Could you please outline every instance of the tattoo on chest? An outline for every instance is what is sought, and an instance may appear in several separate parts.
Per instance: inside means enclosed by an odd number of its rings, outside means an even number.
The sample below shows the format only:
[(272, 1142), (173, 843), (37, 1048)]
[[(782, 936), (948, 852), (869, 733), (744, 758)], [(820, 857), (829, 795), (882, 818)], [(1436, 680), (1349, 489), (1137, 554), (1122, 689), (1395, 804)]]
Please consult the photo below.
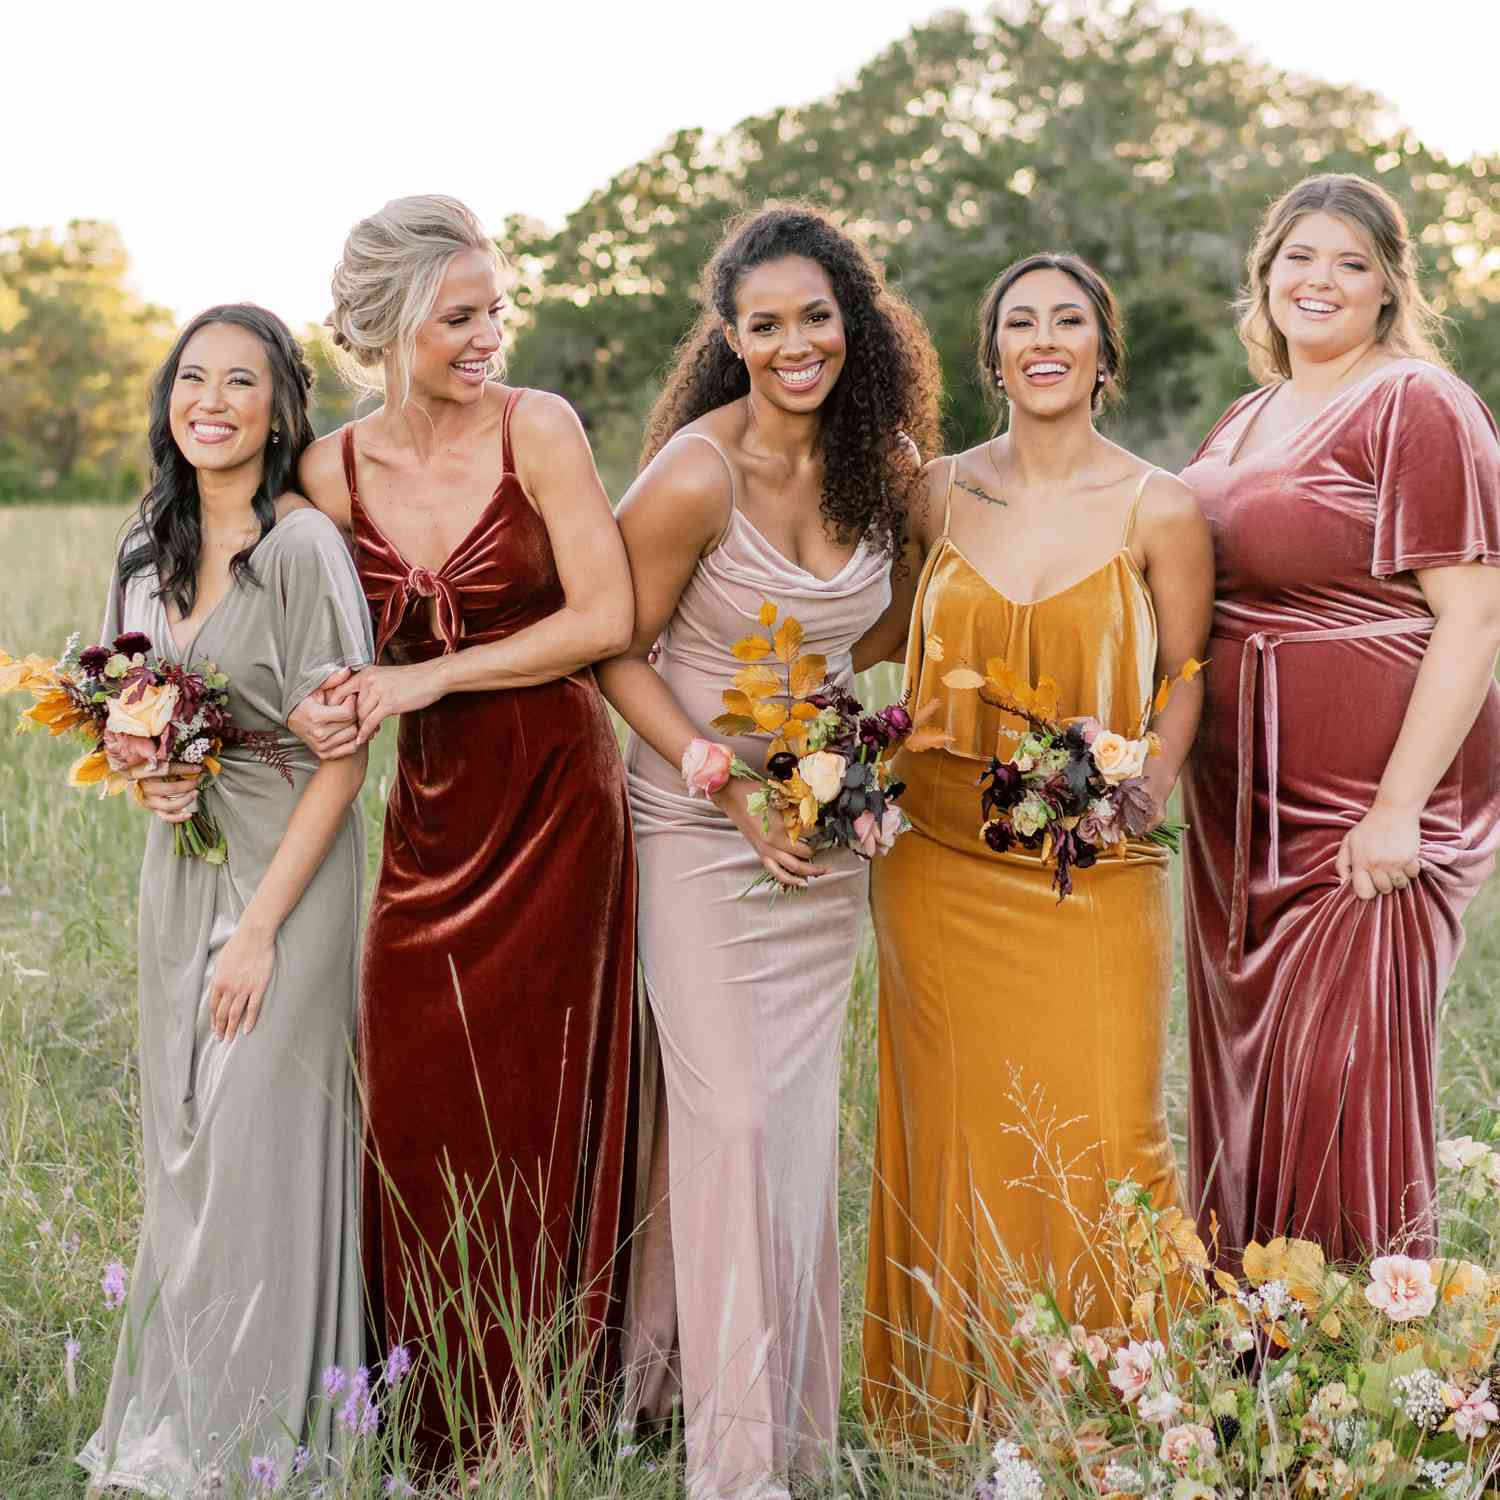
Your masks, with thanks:
[(981, 487), (961, 479), (955, 478), (954, 483), (959, 488), (988, 504), (1002, 506), (1008, 506), (1008, 501), (998, 496), (992, 495)]

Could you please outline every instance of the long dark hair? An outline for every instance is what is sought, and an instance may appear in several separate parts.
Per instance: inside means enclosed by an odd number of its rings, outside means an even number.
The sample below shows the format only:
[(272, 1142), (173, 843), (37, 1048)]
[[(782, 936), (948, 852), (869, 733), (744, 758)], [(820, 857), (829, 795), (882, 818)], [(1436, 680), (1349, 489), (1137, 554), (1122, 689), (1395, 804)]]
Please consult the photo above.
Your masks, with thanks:
[[(152, 381), (149, 400), (150, 484), (126, 537), (119, 566), (120, 581), (153, 567), (158, 577), (156, 597), (171, 601), (181, 615), (188, 615), (195, 605), (202, 533), (197, 475), (171, 433), (170, 402), (182, 354), (189, 340), (204, 326), (223, 323), (242, 328), (258, 338), (266, 350), (272, 381), (272, 426), (279, 429), (279, 441), (265, 448), (262, 477), (251, 503), (263, 538), (275, 523), (274, 502), (293, 485), (300, 456), (315, 437), (308, 416), (308, 397), (314, 377), (297, 340), (277, 315), (252, 303), (218, 305), (199, 314), (184, 328)], [(258, 583), (249, 561), (253, 545), (231, 559), (231, 578)]]
[(886, 286), (881, 271), (869, 254), (819, 210), (805, 204), (775, 205), (733, 220), (703, 274), (700, 291), (701, 315), (679, 349), (649, 419), (641, 463), (649, 462), (675, 432), (707, 413), (749, 393), (749, 373), (725, 340), (722, 324), (736, 321), (736, 294), (743, 277), (756, 266), (793, 255), (815, 260), (829, 278), (844, 324), (848, 356), (838, 379), (820, 409), (823, 471), (820, 511), (833, 534), (842, 542), (863, 538), (895, 555), (905, 541), (907, 513), (925, 495), (925, 483), (907, 441), (925, 458), (939, 451), (939, 364), (925, 323), (905, 299)]
[(1112, 289), (1102, 275), (1080, 257), (1069, 253), (1039, 252), (1013, 262), (998, 275), (984, 294), (978, 314), (977, 366), (980, 384), (993, 405), (999, 406), (996, 370), (999, 359), (999, 322), (1003, 299), (1017, 281), (1034, 270), (1053, 269), (1068, 275), (1087, 296), (1097, 319), (1100, 366), (1104, 377), (1095, 387), (1092, 403), (1094, 414), (1121, 398), (1124, 379), (1125, 351), (1122, 316)]

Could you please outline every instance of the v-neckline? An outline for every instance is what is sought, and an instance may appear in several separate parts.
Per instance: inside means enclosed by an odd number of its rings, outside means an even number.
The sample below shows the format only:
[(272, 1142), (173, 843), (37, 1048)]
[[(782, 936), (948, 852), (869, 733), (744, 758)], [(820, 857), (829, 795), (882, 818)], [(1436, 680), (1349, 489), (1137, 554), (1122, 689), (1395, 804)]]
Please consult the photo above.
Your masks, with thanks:
[(972, 561), (952, 537), (948, 536), (943, 539), (949, 547), (981, 582), (1000, 598), (1015, 608), (1032, 608), (1054, 601), (1076, 590), (1105, 572), (1123, 558), (1128, 571), (1144, 586), (1139, 568), (1128, 546), (1122, 547), (1095, 568), (1062, 587), (1034, 599), (1024, 600), (1017, 599), (998, 586), (991, 578)]
[[(172, 649), (179, 665), (186, 667), (191, 664), (192, 654), (204, 632), (220, 613), (239, 587), (239, 582), (231, 571), (229, 583), (223, 593), (197, 627), (185, 652), (180, 648), (166, 600), (159, 597), (156, 601), (161, 611), (168, 643)], [(251, 560), (278, 527), (297, 512), (291, 509), (282, 517), (274, 521), (272, 525), (249, 550)]]
[(501, 479), (490, 499), (466, 534), (455, 545), (438, 568), (428, 568), (423, 565), (412, 563), (373, 518), (355, 489), (350, 490), (351, 503), (357, 506), (366, 523), (394, 557), (404, 566), (409, 574), (421, 570), (436, 578), (445, 575), (449, 566), (467, 547), (489, 518), (503, 491), (506, 475), (502, 474)]
[(1286, 380), (1264, 388), (1262, 399), (1246, 408), (1247, 418), (1225, 462), (1226, 469), (1236, 469), (1242, 461), (1251, 462), (1260, 454), (1274, 450), (1279, 445), (1286, 444), (1303, 433), (1339, 403), (1402, 360), (1392, 359), (1382, 363), (1362, 377), (1339, 390), (1318, 409), (1286, 431), (1273, 437), (1261, 448), (1247, 455), (1243, 453), (1245, 443), (1277, 392), (1289, 384)]
[(830, 577), (824, 578), (792, 560), (773, 543), (765, 533), (735, 504), (732, 508), (733, 515), (739, 518), (771, 553), (775, 555), (785, 566), (826, 587), (838, 582), (855, 562), (863, 548), (863, 541), (857, 543), (853, 551), (842, 566)]

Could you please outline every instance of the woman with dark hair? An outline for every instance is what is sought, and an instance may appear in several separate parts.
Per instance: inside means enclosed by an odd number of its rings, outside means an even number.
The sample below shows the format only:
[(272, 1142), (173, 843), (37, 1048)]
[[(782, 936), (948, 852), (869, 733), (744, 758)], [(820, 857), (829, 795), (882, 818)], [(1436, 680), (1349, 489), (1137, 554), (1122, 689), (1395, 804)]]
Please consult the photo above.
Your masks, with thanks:
[[(642, 885), (638, 940), (665, 1088), (646, 1200), (654, 1213), (637, 1247), (629, 1326), (635, 1349), (627, 1414), (664, 1415), (674, 1343), (679, 1350), (691, 1497), (785, 1496), (789, 1473), (830, 1461), (839, 1378), (839, 1276), (835, 1194), (839, 1039), (867, 897), (866, 866), (850, 853), (818, 857), (747, 811), (751, 782), (687, 774), (732, 752), (762, 767), (764, 739), (705, 740), (737, 662), (732, 643), (754, 629), (764, 600), (803, 624), (805, 650), (826, 654), (832, 679), (849, 684), (859, 642), (888, 606), (890, 568), (923, 485), (911, 447), (937, 445), (937, 363), (924, 327), (863, 250), (818, 211), (773, 207), (733, 224), (703, 275), (701, 319), (682, 347), (651, 417), (641, 473), (618, 512), (635, 582), (636, 629), (629, 651), (601, 667), (602, 688), (633, 731), (626, 755)], [(773, 906), (769, 889), (740, 897), (763, 872), (799, 893)]]
[(1212, 560), (1208, 530), (1187, 487), (1099, 434), (1094, 417), (1120, 387), (1124, 350), (1115, 296), (1097, 272), (1073, 255), (1037, 254), (1013, 264), (992, 283), (979, 312), (979, 377), (1009, 408), (1006, 428), (981, 445), (927, 466), (931, 503), (913, 529), (912, 553), (924, 558), (909, 615), (889, 618), (885, 647), (906, 645), (905, 702), (950, 738), (946, 748), (896, 758), (912, 830), (874, 870), (873, 905), (880, 969), (880, 1078), (864, 1333), (864, 1402), (873, 1426), (890, 1440), (960, 1441), (987, 1412), (986, 1372), (1000, 1368), (1017, 1287), (1049, 1285), (1065, 1318), (1087, 1326), (1130, 1322), (1118, 1276), (1090, 1240), (1114, 1179), (1129, 1178), (1160, 1207), (1176, 1203), (1179, 1189), (1161, 1092), (1173, 936), (1165, 850), (1138, 837), (1158, 821), (1195, 731), (1202, 684), (1181, 686), (1155, 725), (1164, 746), (1145, 772), (1153, 796), (1133, 826), (1098, 832), (1123, 846), (1075, 875), (1072, 896), (1060, 902), (1040, 852), (979, 837), (978, 779), (992, 755), (1008, 756), (1023, 721), (943, 681), (954, 667), (1002, 661), (1028, 683), (1053, 678), (1062, 717), (1090, 716), (1120, 736), (1140, 736), (1160, 677), (1174, 674), (1204, 646), (1211, 606)]
[(1493, 867), (1500, 836), (1500, 692), (1492, 678), (1500, 635), (1500, 447), (1493, 418), (1471, 388), (1444, 366), (1402, 210), (1384, 189), (1356, 175), (1323, 174), (1301, 181), (1268, 209), (1251, 250), (1240, 332), (1258, 388), (1229, 406), (1184, 472), (1214, 525), (1219, 579), (1204, 730), (1185, 781), (1185, 900), (1190, 1052), (1190, 1163), (1193, 1197), (1215, 1210), (1228, 1250), (1287, 1234), (1317, 1240), (1330, 1256), (1354, 1261), (1401, 1245), (1426, 1255), (1434, 1245), (1437, 1008), (1463, 943), (1462, 914)]
[[(364, 775), (364, 755), (320, 764), (286, 728), (290, 710), (333, 670), (363, 667), (373, 658), (368, 617), (353, 567), (336, 529), (288, 486), (312, 434), (306, 412), (311, 373), (286, 326), (262, 308), (240, 304), (211, 308), (185, 327), (151, 387), (152, 482), (121, 551), (105, 614), (104, 641), (138, 631), (160, 661), (212, 662), (228, 676), (231, 714), (243, 728), (274, 734), (290, 775), (243, 750), (227, 749), (211, 785), (199, 787), (200, 766), (173, 765), (163, 777), (138, 781), (138, 800), (153, 812), (141, 877), (139, 940), (140, 1071), (145, 1177), (144, 1221), (104, 1421), (80, 1457), (94, 1484), (173, 1496), (197, 1493), (213, 1469), (231, 1475), (255, 1456), (284, 1471), (300, 1443), (316, 1465), (333, 1440), (328, 1404), (309, 1405), (322, 1368), (358, 1363), (363, 1343), (357, 1252), (356, 1102), (350, 1063), (364, 842), (354, 802)], [(200, 795), (209, 798), (230, 850), (223, 864), (174, 855), (172, 825), (192, 817)]]

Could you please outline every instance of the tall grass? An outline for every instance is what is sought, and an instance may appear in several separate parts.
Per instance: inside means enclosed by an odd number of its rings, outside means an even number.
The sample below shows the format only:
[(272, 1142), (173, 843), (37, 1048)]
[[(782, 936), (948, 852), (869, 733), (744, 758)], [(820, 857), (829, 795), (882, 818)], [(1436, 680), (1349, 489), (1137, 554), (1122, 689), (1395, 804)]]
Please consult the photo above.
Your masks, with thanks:
[[(139, 1104), (135, 1066), (134, 927), (143, 816), (122, 798), (99, 802), (62, 786), (70, 748), (31, 736), (16, 742), (0, 724), (0, 1497), (53, 1500), (81, 1493), (81, 1473), (71, 1461), (99, 1419), (118, 1333), (118, 1315), (105, 1310), (100, 1273), (111, 1260), (132, 1261), (140, 1211)], [(840, 1195), (846, 1327), (842, 1446), (837, 1467), (809, 1493), (912, 1497), (959, 1494), (971, 1486), (983, 1455), (954, 1453), (949, 1467), (878, 1454), (866, 1440), (858, 1407), (858, 1336), (876, 1092), (873, 958), (867, 946), (861, 957), (844, 1040)], [(125, 512), (111, 508), (14, 507), (0, 510), (0, 647), (55, 653), (72, 629), (91, 634), (99, 622), (113, 538)], [(544, 1389), (532, 1388), (532, 1440), (489, 1463), (475, 1496), (612, 1496), (657, 1500), (682, 1494), (680, 1455), (673, 1435), (639, 1445), (594, 1439)], [(1469, 946), (1442, 1013), (1441, 1133), (1458, 1134), (1496, 1104), (1500, 1063), (1500, 923), (1492, 888), (1471, 912)], [(400, 1420), (388, 1423), (350, 1472), (343, 1494), (375, 1497), (402, 1471)], [(392, 735), (377, 738), (363, 798), (374, 860), (392, 764)], [(1174, 992), (1169, 1101), (1175, 1142), (1182, 1150), (1185, 1085), (1181, 983)], [(227, 1475), (226, 1496), (244, 1489), (243, 1475)], [(476, 1242), (477, 1253), (498, 1253), (490, 1239)]]

